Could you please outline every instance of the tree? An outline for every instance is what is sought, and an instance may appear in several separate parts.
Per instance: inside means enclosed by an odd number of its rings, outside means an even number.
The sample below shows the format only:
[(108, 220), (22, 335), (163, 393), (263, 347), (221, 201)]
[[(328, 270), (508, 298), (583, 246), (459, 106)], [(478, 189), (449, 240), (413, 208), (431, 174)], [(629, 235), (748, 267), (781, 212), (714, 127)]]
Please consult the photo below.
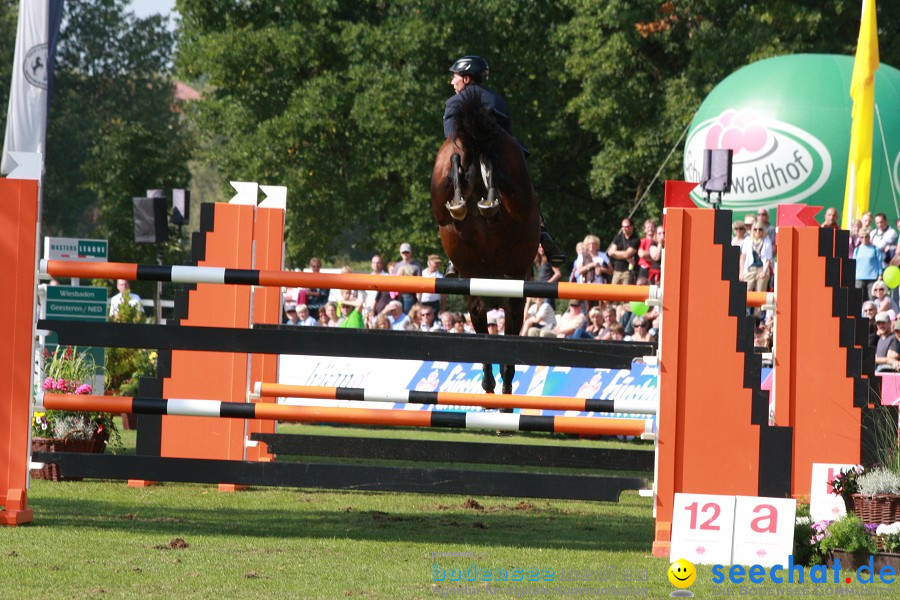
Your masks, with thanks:
[[(528, 165), (543, 208), (565, 248), (591, 231), (609, 242), (621, 218), (630, 213), (671, 151), (675, 150), (637, 218), (661, 214), (662, 178), (681, 178), (680, 138), (704, 96), (733, 70), (759, 59), (794, 52), (854, 53), (859, 21), (859, 0), (823, 2), (705, 0), (697, 2), (644, 0), (484, 1), (366, 0), (324, 0), (235, 2), (177, 1), (183, 19), (177, 63), (181, 76), (205, 86), (205, 96), (189, 113), (203, 145), (203, 157), (230, 178), (288, 185), (287, 248), (289, 261), (304, 265), (308, 256), (350, 248), (358, 257), (376, 250), (392, 257), (400, 240), (413, 242), (423, 253), (440, 249), (429, 207), (428, 181), (440, 142), (443, 102), (450, 95), (448, 65), (461, 54), (480, 54), (492, 65), (489, 85), (508, 98), (515, 133), (534, 151)], [(898, 60), (898, 3), (879, 3), (883, 62)]]
[(195, 104), (190, 115), (204, 145), (204, 156), (230, 178), (288, 185), (287, 246), (289, 260), (302, 265), (311, 254), (327, 254), (348, 245), (358, 257), (375, 251), (393, 255), (400, 241), (411, 241), (423, 254), (440, 248), (430, 209), (429, 183), (433, 161), (442, 140), (442, 104), (450, 94), (448, 66), (461, 54), (478, 53), (488, 57), (492, 66), (491, 84), (504, 94), (512, 107), (514, 130), (536, 153), (530, 167), (548, 213), (574, 196), (589, 200), (583, 175), (589, 155), (583, 152), (587, 141), (564, 111), (570, 87), (560, 87), (558, 76), (563, 69), (562, 55), (547, 49), (556, 23), (566, 15), (548, 1), (528, 3), (500, 0), (475, 4), (457, 0), (441, 3), (406, 0), (395, 2), (308, 1), (288, 3), (265, 1), (247, 5), (181, 0), (177, 6), (183, 18), (178, 61), (181, 76), (205, 84), (204, 100)]
[(48, 128), (43, 221), (45, 235), (91, 235), (109, 238), (111, 259), (122, 261), (155, 262), (155, 248), (133, 243), (132, 197), (145, 195), (148, 188), (187, 187), (188, 179), (187, 163), (191, 147), (182, 119), (174, 109), (174, 85), (169, 75), (175, 39), (159, 15), (140, 20), (128, 11), (125, 0), (89, 0), (66, 3), (58, 48)]
[[(599, 198), (620, 198), (631, 206), (646, 190), (657, 167), (662, 164), (673, 146), (676, 150), (659, 179), (681, 179), (682, 154), (679, 139), (705, 96), (726, 76), (746, 64), (777, 55), (808, 52), (854, 54), (859, 27), (860, 12), (859, 1), (813, 2), (774, 1), (753, 3), (713, 0), (700, 2), (614, 1), (599, 3), (588, 0), (570, 0), (574, 16), (560, 31), (564, 47), (568, 48), (566, 64), (571, 81), (579, 83), (581, 91), (570, 100), (569, 108), (584, 129), (596, 136), (601, 146), (593, 157), (590, 178), (590, 193)], [(879, 3), (879, 23), (885, 31), (897, 30), (900, 13), (896, 3)], [(896, 37), (882, 33), (881, 62), (898, 64), (900, 45)], [(653, 205), (644, 209), (649, 214), (660, 214), (663, 187), (657, 184)]]
[[(114, 261), (156, 262), (155, 247), (133, 243), (132, 197), (145, 195), (148, 188), (188, 187), (187, 161), (192, 149), (183, 116), (174, 111), (174, 86), (170, 74), (175, 38), (158, 15), (140, 20), (128, 11), (125, 0), (87, 0), (80, 2), (66, 2), (57, 53), (47, 135), (42, 222), (44, 235), (104, 237), (110, 239), (110, 255)], [(18, 10), (17, 0), (0, 0), (0, 132), (5, 130)], [(183, 259), (178, 243), (166, 245), (166, 260), (173, 262)]]
[(8, 103), (14, 56), (17, 22), (16, 0), (0, 0), (0, 134), (5, 134)]

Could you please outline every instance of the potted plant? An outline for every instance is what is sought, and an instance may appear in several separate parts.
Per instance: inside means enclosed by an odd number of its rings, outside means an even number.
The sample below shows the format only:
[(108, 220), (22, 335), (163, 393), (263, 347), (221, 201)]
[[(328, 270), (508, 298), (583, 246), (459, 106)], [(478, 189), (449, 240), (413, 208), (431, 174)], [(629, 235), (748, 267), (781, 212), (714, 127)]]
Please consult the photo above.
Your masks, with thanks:
[(886, 552), (891, 553), (896, 553), (900, 552), (900, 522), (895, 522), (891, 524), (879, 524), (876, 530), (876, 534), (881, 545)]
[(885, 564), (892, 566), (896, 572), (900, 573), (900, 522), (895, 522), (891, 524), (881, 524), (877, 526), (876, 533), (877, 539), (880, 547), (884, 552), (879, 555), (880, 560)]
[[(59, 452), (104, 452), (110, 437), (118, 438), (118, 432), (111, 416), (106, 413), (80, 412), (50, 410), (42, 412), (34, 412), (32, 420), (32, 451)], [(89, 394), (93, 392), (92, 382), (98, 368), (91, 355), (71, 347), (57, 347), (52, 354), (46, 352), (41, 387), (44, 392), (57, 393)], [(62, 480), (57, 465), (48, 462), (42, 469), (32, 469), (31, 476), (38, 479)]]
[(844, 501), (847, 511), (852, 513), (853, 509), (853, 504), (852, 495), (859, 492), (858, 481), (859, 476), (863, 474), (865, 470), (860, 464), (850, 468), (842, 469), (838, 475), (830, 483), (834, 494), (841, 496)]
[[(105, 373), (105, 387), (108, 393), (123, 396), (134, 396), (138, 394), (138, 386), (141, 378), (156, 375), (156, 352), (137, 348), (108, 348), (106, 353), (107, 361)], [(123, 293), (122, 300), (115, 315), (109, 317), (110, 321), (118, 323), (128, 323), (143, 324), (148, 319), (139, 305), (130, 302), (130, 292), (126, 289)], [(138, 415), (123, 413), (121, 416), (124, 429), (137, 429)]]
[(795, 521), (793, 553), (795, 563), (809, 566), (823, 564), (825, 558), (818, 544), (824, 536), (829, 521), (813, 522), (810, 516), (808, 501), (800, 500), (797, 505), (797, 515)]
[(818, 543), (820, 551), (827, 557), (826, 562), (831, 567), (834, 563), (835, 559), (839, 559), (842, 568), (855, 569), (864, 564), (868, 564), (869, 557), (877, 553), (877, 548), (873, 535), (877, 526), (864, 524), (862, 520), (856, 514), (847, 514), (828, 524)]
[(877, 467), (860, 475), (857, 481), (857, 492), (852, 495), (853, 510), (864, 522), (880, 524), (892, 523), (900, 520), (900, 474), (883, 467)]

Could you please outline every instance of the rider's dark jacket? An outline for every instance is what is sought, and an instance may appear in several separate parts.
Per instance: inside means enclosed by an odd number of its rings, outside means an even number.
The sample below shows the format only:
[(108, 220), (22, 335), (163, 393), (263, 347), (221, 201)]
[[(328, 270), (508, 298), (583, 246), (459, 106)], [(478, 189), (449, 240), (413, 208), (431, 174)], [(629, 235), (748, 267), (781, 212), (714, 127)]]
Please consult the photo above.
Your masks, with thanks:
[[(474, 93), (480, 97), (483, 105), (496, 116), (498, 124), (508, 133), (512, 136), (509, 112), (506, 102), (503, 97), (488, 88), (472, 83), (464, 89), (465, 94)], [(450, 137), (455, 125), (455, 121), (463, 103), (463, 92), (452, 95), (446, 102), (443, 123), (445, 137)]]

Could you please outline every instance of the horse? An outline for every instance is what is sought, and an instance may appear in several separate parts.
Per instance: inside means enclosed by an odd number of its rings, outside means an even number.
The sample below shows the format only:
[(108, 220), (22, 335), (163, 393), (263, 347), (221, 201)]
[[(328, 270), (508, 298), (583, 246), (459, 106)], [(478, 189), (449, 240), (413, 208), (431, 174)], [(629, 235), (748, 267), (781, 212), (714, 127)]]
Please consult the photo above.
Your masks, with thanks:
[[(443, 248), (461, 277), (524, 280), (531, 279), (533, 262), (539, 242), (541, 217), (521, 146), (518, 141), (501, 127), (494, 116), (482, 104), (478, 94), (467, 88), (461, 92), (464, 97), (454, 132), (443, 143), (436, 157), (431, 183), (432, 211), (437, 222)], [(519, 335), (524, 319), (524, 298), (492, 298), (469, 296), (466, 303), (476, 333), (487, 333), (487, 312), (495, 308), (503, 308), (506, 316), (504, 334)], [(496, 383), (490, 363), (484, 363), (482, 386), (486, 393), (493, 393)], [(502, 370), (503, 394), (511, 394), (515, 365), (503, 365)]]

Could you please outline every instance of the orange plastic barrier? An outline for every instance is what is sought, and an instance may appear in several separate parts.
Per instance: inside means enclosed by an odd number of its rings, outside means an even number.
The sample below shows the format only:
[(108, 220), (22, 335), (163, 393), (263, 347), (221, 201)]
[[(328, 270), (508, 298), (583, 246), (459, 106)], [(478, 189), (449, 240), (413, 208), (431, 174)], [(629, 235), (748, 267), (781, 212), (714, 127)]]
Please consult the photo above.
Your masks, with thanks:
[(31, 180), (0, 179), (0, 229), (3, 233), (3, 242), (0, 246), (0, 277), (5, 288), (0, 295), (0, 339), (5, 340), (0, 346), (0, 524), (15, 525), (32, 522), (34, 513), (27, 505), (27, 486), (30, 433), (30, 399), (32, 391), (32, 372), (34, 327), (35, 319), (36, 225), (38, 218), (38, 182)]

